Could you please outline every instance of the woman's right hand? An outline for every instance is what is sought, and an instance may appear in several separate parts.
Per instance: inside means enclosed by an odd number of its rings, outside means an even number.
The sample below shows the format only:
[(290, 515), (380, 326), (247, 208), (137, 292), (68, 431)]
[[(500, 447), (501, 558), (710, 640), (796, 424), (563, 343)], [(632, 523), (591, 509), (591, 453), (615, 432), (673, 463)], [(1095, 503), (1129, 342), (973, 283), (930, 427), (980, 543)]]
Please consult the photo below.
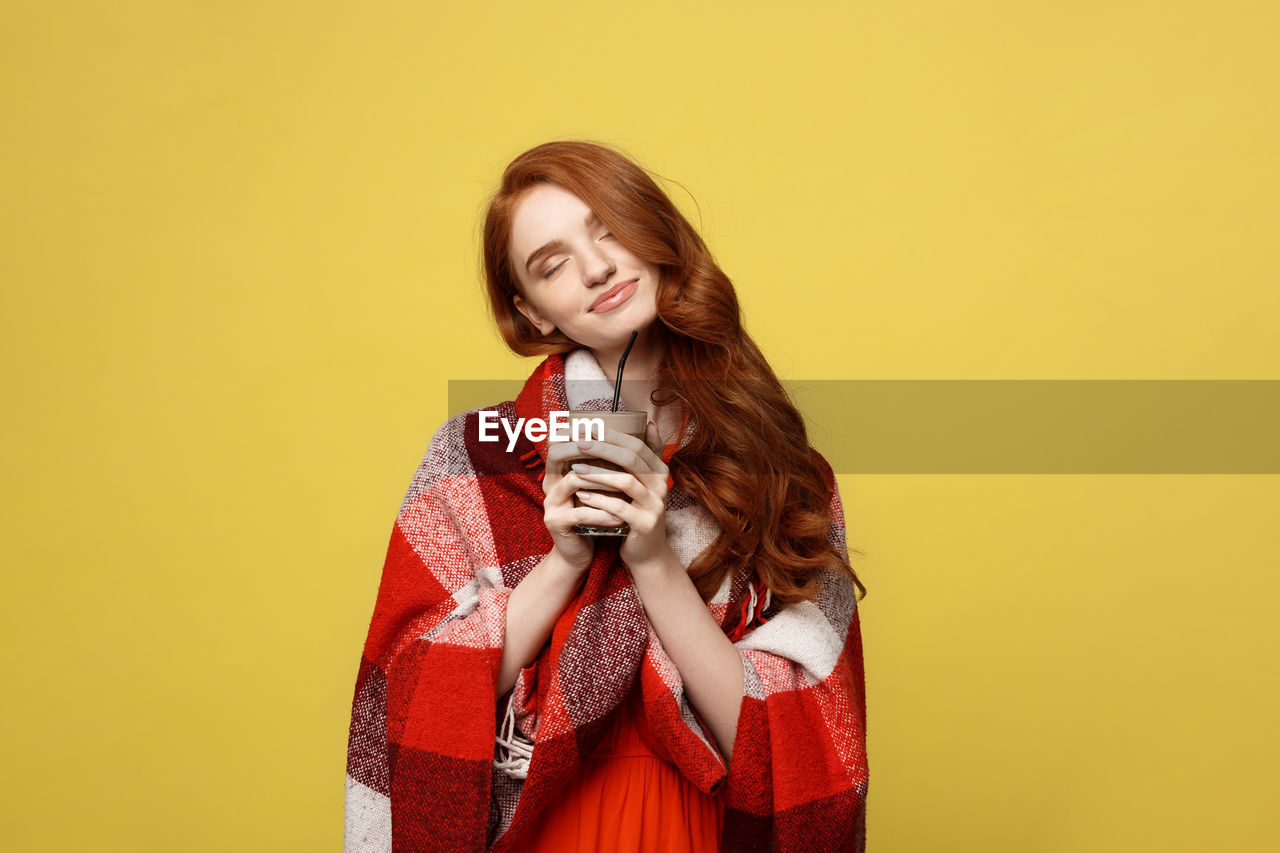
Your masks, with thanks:
[(573, 442), (550, 442), (542, 485), (545, 496), (544, 505), (544, 523), (553, 540), (553, 549), (558, 550), (567, 563), (583, 573), (590, 564), (595, 551), (595, 537), (585, 536), (573, 532), (572, 527), (579, 524), (621, 526), (622, 520), (607, 511), (587, 506), (573, 507), (574, 492), (585, 489), (599, 489), (598, 484), (589, 484), (567, 467), (568, 463), (584, 455)]

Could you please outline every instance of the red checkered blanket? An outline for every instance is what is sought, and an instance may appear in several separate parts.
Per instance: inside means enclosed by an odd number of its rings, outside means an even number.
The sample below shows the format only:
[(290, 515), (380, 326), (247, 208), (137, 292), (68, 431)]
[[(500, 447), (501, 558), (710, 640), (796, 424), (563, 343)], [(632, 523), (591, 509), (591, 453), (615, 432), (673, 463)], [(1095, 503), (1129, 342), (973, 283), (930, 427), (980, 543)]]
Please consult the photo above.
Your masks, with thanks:
[[(658, 750), (704, 793), (728, 789), (721, 850), (863, 851), (868, 770), (865, 742), (865, 691), (859, 620), (853, 583), (845, 574), (827, 573), (817, 600), (779, 606), (750, 572), (729, 576), (708, 606), (742, 654), (744, 689), (732, 759), (727, 765), (684, 694), (681, 677), (651, 629), (614, 540), (600, 540), (580, 592), (569, 602), (542, 651), (520, 674), (510, 695), (495, 696), (509, 592), (552, 548), (543, 522), (541, 475), (547, 442), (479, 442), (479, 410), (451, 417), (433, 436), (395, 519), (356, 682), (348, 742), (344, 851), (502, 850), (531, 826), (575, 774), (632, 688), (639, 689)], [(490, 408), (510, 421), (578, 408), (609, 408), (613, 391), (589, 350), (546, 357), (515, 399)], [(685, 566), (719, 534), (715, 520), (675, 482), (668, 492), (668, 540)], [(829, 538), (845, 551), (845, 522), (834, 473), (819, 455), (831, 489)]]

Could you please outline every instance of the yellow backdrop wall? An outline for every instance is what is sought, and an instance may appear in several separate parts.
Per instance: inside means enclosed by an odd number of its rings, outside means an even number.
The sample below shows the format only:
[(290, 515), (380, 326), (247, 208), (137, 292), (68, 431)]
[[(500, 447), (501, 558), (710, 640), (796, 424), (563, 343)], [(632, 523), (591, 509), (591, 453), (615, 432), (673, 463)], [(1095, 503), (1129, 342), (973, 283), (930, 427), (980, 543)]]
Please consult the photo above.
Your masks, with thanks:
[[(1276, 5), (1259, 2), (959, 3), (514, 3), (8, 3), (0, 33), (0, 254), (2, 389), (3, 685), (5, 847), (15, 850), (338, 851), (351, 693), (392, 520), (429, 437), (445, 416), (448, 379), (523, 378), (534, 364), (505, 352), (486, 315), (477, 273), (480, 210), (507, 160), (548, 138), (585, 137), (618, 145), (664, 176), (740, 291), (748, 327), (784, 379), (1280, 379)], [(1264, 851), (1275, 845), (1277, 674), (1280, 481), (1273, 475), (841, 475), (852, 546), (862, 549), (870, 775), (868, 846), (877, 851)]]

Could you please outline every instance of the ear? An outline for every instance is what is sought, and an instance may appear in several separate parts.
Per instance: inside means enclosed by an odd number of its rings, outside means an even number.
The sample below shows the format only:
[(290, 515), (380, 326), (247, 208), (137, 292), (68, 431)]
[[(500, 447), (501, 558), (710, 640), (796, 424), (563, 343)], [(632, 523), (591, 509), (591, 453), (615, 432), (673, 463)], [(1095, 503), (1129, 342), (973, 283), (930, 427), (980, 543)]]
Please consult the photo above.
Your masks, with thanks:
[(555, 324), (543, 318), (534, 306), (520, 295), (516, 293), (513, 297), (513, 303), (518, 311), (525, 316), (534, 327), (545, 337), (555, 330)]

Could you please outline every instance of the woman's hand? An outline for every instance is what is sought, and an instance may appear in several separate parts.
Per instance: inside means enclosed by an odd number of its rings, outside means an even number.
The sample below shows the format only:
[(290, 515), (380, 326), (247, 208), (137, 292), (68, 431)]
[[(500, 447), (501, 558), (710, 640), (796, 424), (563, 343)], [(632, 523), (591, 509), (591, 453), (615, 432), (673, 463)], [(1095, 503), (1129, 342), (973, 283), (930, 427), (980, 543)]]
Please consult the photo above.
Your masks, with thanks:
[(602, 509), (589, 506), (573, 507), (574, 492), (590, 485), (574, 472), (566, 470), (566, 462), (584, 455), (573, 443), (553, 442), (549, 444), (542, 483), (544, 494), (544, 523), (553, 540), (553, 547), (573, 569), (579, 572), (585, 571), (594, 556), (595, 538), (578, 534), (572, 531), (573, 525), (621, 525), (621, 519)]
[(626, 493), (631, 499), (629, 503), (620, 497), (578, 490), (578, 497), (583, 503), (608, 513), (627, 524), (630, 530), (620, 548), (620, 557), (631, 568), (659, 562), (668, 548), (665, 516), (669, 471), (659, 454), (663, 444), (656, 424), (648, 422), (645, 441), (605, 427), (603, 441), (577, 442), (578, 455), (588, 454), (617, 464), (626, 470), (614, 471), (594, 466), (575, 465), (572, 473), (583, 487)]

